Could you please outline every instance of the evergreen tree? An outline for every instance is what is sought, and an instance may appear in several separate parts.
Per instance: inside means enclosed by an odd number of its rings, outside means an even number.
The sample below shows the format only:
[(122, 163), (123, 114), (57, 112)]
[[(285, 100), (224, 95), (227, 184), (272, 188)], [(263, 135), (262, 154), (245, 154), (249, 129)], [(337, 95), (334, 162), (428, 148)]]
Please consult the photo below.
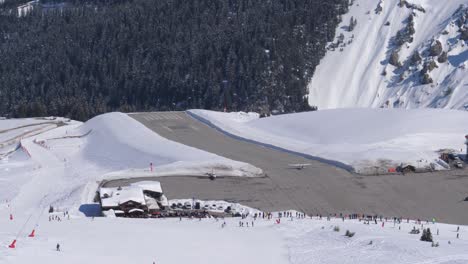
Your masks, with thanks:
[(42, 0), (28, 16), (17, 18), (15, 7), (26, 2), (21, 0), (7, 0), (0, 8), (0, 115), (17, 117), (51, 115), (66, 116), (80, 121), (108, 111), (129, 111), (182, 110), (189, 108), (202, 108), (221, 110), (226, 106), (229, 110), (294, 112), (311, 110), (306, 97), (308, 84), (320, 60), (324, 56), (326, 43), (333, 40), (336, 27), (340, 21), (340, 15), (346, 12), (349, 4), (347, 0), (293, 0), (289, 1), (199, 0), (190, 1), (174, 0), (64, 0)]

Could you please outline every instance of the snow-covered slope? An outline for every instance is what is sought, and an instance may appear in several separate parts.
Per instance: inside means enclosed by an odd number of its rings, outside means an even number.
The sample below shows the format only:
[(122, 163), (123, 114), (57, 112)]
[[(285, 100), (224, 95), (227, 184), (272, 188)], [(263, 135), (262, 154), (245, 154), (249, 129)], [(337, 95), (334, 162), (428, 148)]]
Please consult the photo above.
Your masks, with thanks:
[(25, 118), (23, 119), (12, 119), (0, 120), (0, 159), (7, 159), (10, 154), (16, 149), (20, 147), (19, 144), (21, 138), (30, 137), (42, 133), (46, 131), (57, 127), (67, 121), (70, 125), (73, 121), (60, 118)]
[[(409, 0), (405, 1), (395, 0), (354, 0), (349, 13), (343, 16), (343, 21), (336, 30), (336, 40), (328, 44), (328, 51), (318, 66), (309, 85), (309, 103), (321, 109), (351, 107), (415, 108), (427, 107), (463, 109), (468, 109), (468, 2), (464, 0), (439, 1), (435, 0)], [(349, 30), (352, 19), (354, 28)]]
[[(250, 214), (246, 219), (229, 218), (219, 221), (213, 218), (197, 220), (189, 219), (150, 219), (100, 218), (90, 219), (74, 217), (60, 221), (48, 221), (46, 214), (39, 221), (35, 218), (26, 223), (24, 217), (10, 222), (7, 217), (0, 217), (0, 262), (7, 264), (25, 264), (36, 263), (59, 264), (94, 264), (111, 263), (115, 264), (146, 263), (183, 264), (187, 263), (202, 264), (220, 263), (227, 264), (243, 263), (280, 264), (344, 264), (367, 263), (396, 264), (408, 263), (417, 264), (435, 263), (440, 264), (464, 264), (468, 262), (468, 254), (466, 250), (468, 246), (468, 227), (462, 225), (459, 230), (460, 238), (456, 238), (457, 226), (423, 222), (424, 228), (430, 228), (434, 240), (438, 247), (431, 247), (431, 243), (420, 241), (421, 234), (408, 234), (414, 227), (421, 230), (421, 226), (413, 221), (393, 224), (393, 221), (364, 224), (364, 221), (333, 218), (329, 221), (315, 217), (303, 219), (297, 219), (292, 211), (293, 218), (282, 218), (280, 224), (276, 224), (277, 214), (272, 219), (254, 218)], [(11, 249), (6, 246), (16, 237), (16, 249)], [(36, 237), (31, 238), (27, 235), (36, 227)], [(356, 234), (351, 238), (344, 235), (347, 230)], [(62, 248), (58, 253), (55, 248), (58, 242)], [(244, 227), (239, 227), (239, 221), (244, 222)], [(339, 232), (334, 231), (335, 226), (339, 227)], [(222, 228), (222, 222), (226, 222), (226, 226)]]
[[(437, 247), (419, 240), (420, 235), (408, 234), (412, 228), (423, 228), (413, 220), (400, 223), (384, 220), (367, 224), (357, 220), (312, 217), (298, 218), (293, 211), (291, 217), (278, 219), (277, 213), (271, 218), (255, 218), (251, 213), (245, 218), (163, 219), (97, 218), (85, 217), (76, 210), (79, 205), (89, 203), (96, 189), (96, 180), (111, 177), (127, 177), (147, 175), (168, 175), (195, 170), (196, 175), (215, 165), (232, 176), (250, 176), (260, 172), (254, 167), (172, 142), (155, 134), (133, 119), (121, 113), (110, 113), (95, 118), (85, 123), (72, 123), (21, 140), (22, 147), (0, 162), (0, 263), (97, 264), (110, 262), (115, 264), (138, 263), (162, 263), (169, 264), (192, 263), (269, 263), (273, 264), (346, 263), (434, 263), (455, 264), (467, 262), (468, 227), (423, 222), (425, 228), (431, 228)], [(458, 136), (458, 128), (463, 126), (466, 113), (459, 111), (435, 111), (423, 110), (404, 115), (404, 123), (396, 110), (350, 110), (351, 120), (343, 110), (323, 111), (259, 119), (257, 114), (205, 112), (206, 117), (227, 127), (262, 137), (266, 140), (283, 140), (287, 144), (291, 144), (290, 138), (295, 137), (298, 143), (311, 139), (307, 134), (314, 134), (321, 137), (310, 141), (315, 144), (322, 139), (327, 144), (346, 127), (354, 137), (337, 140), (342, 144), (354, 141), (364, 144), (405, 134), (412, 135), (420, 130), (410, 126), (421, 119), (427, 123), (419, 129), (440, 134), (433, 137)], [(358, 131), (371, 127), (363, 125), (370, 119), (375, 126), (383, 126), (387, 122), (400, 123), (379, 137), (380, 129), (369, 131), (375, 137), (369, 138)], [(450, 116), (444, 122), (445, 128), (435, 129), (433, 124), (427, 121), (440, 122), (443, 115)], [(347, 121), (341, 126), (336, 122), (337, 115)], [(46, 213), (50, 204), (58, 211), (51, 214)], [(357, 233), (352, 237), (344, 236), (346, 229)], [(149, 172), (148, 162), (153, 162), (155, 171)], [(7, 247), (14, 241), (16, 248)], [(243, 207), (246, 212), (257, 212)], [(219, 206), (218, 202), (205, 201)], [(339, 225), (339, 233), (333, 230)], [(35, 237), (28, 236), (34, 230)], [(61, 251), (55, 250), (59, 243)]]
[[(140, 123), (122, 113), (109, 113), (94, 118), (85, 123), (77, 122), (64, 126), (21, 140), (22, 147), (10, 155), (9, 159), (0, 162), (0, 200), (11, 200), (11, 210), (28, 212), (32, 213), (53, 204), (57, 206), (77, 209), (80, 205), (92, 202), (99, 181), (105, 179), (173, 175), (194, 175), (199, 176), (214, 170), (219, 174), (230, 176), (257, 176), (261, 170), (248, 164), (231, 160), (168, 140), (151, 131)], [(154, 171), (150, 172), (150, 163), (153, 163)]]
[[(459, 151), (464, 148), (464, 137), (468, 130), (468, 113), (464, 111), (436, 109), (360, 109), (336, 109), (283, 115), (258, 119), (253, 115), (215, 112), (204, 110), (191, 110), (190, 112), (210, 122), (216, 126), (232, 134), (285, 149), (331, 160), (339, 161), (352, 166), (359, 172), (380, 166), (385, 169), (404, 163), (412, 164), (417, 167), (425, 167), (438, 158), (437, 150), (449, 148)], [(235, 121), (230, 120), (235, 117)]]

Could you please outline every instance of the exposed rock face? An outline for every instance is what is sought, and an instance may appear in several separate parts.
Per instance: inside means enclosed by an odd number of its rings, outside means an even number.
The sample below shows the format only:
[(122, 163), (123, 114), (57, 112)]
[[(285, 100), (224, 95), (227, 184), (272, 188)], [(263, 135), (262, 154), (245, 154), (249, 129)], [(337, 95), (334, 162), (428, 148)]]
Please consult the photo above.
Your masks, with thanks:
[(398, 50), (394, 50), (391, 54), (390, 56), (389, 63), (394, 66), (397, 67), (401, 67), (402, 65), (400, 61), (399, 62), (399, 57)]
[(380, 1), (377, 6), (375, 10), (374, 9), (375, 13), (375, 14), (379, 14), (383, 11), (382, 2), (383, 1)]
[(423, 13), (425, 13), (425, 9), (422, 6), (411, 3), (406, 0), (400, 0), (398, 6), (401, 7), (406, 7), (406, 8), (415, 10), (419, 11)]
[(461, 34), (460, 38), (465, 41), (468, 41), (468, 28), (463, 28), (465, 29), (461, 29)]
[[(375, 107), (375, 106), (412, 108), (425, 107), (450, 108), (468, 110), (468, 96), (465, 85), (468, 81), (466, 55), (468, 50), (468, 0), (425, 1), (421, 0), (398, 0), (393, 2), (376, 0), (360, 0), (360, 8), (351, 8), (351, 13), (341, 24), (336, 35), (345, 32), (346, 39), (350, 34), (358, 36), (343, 52), (349, 62), (341, 60), (342, 56), (328, 55), (318, 68), (317, 72), (309, 87), (311, 96), (309, 100), (323, 108), (332, 108), (352, 106)], [(371, 25), (375, 23), (380, 32), (369, 33), (366, 27), (356, 26), (351, 34), (348, 31), (348, 25), (352, 25), (355, 18)], [(369, 43), (377, 47), (372, 51), (374, 56), (354, 56), (349, 54), (358, 54), (364, 49), (369, 50)], [(339, 70), (342, 80), (331, 80), (329, 74)], [(452, 89), (454, 97), (443, 96), (448, 86)], [(350, 97), (336, 99), (336, 94), (345, 93)], [(380, 5), (383, 9), (379, 15), (374, 15), (374, 11), (380, 12)], [(423, 13), (419, 5), (423, 6), (428, 12)], [(374, 67), (371, 75), (368, 71), (369, 67)], [(421, 90), (421, 85), (427, 86)]]
[(412, 43), (413, 41), (413, 36), (415, 33), (414, 20), (414, 16), (411, 14), (408, 18), (406, 27), (399, 31), (397, 33), (395, 37), (394, 42), (397, 47), (401, 47), (403, 44), (408, 43)]
[(428, 73), (424, 73), (421, 79), (421, 84), (428, 84), (433, 83), (433, 81), (429, 74)]
[(447, 62), (448, 58), (447, 52), (445, 51), (443, 51), (440, 56), (439, 56), (437, 60), (439, 63), (443, 63)]
[(414, 66), (418, 64), (422, 61), (422, 58), (419, 52), (417, 50), (416, 53), (415, 51), (411, 57), (410, 61), (410, 65), (413, 65)]
[(430, 48), (430, 56), (439, 56), (442, 52), (442, 45), (440, 41), (438, 40), (436, 40)]
[(438, 68), (437, 63), (435, 61), (431, 60), (432, 61), (426, 62), (424, 65), (424, 69), (423, 67), (422, 73), (426, 73), (430, 72), (436, 68)]

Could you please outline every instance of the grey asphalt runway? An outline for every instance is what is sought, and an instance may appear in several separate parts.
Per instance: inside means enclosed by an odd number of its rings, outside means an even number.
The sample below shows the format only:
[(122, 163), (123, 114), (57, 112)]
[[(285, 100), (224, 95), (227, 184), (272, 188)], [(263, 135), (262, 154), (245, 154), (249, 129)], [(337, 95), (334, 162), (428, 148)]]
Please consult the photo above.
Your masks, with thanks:
[[(151, 112), (128, 114), (156, 133), (168, 139), (232, 159), (249, 163), (264, 170), (267, 176), (258, 178), (243, 178), (221, 177), (214, 181), (201, 177), (162, 177), (157, 179), (162, 183), (165, 192), (169, 199), (176, 198), (220, 199), (240, 203), (267, 211), (294, 209), (311, 214), (346, 213), (356, 213), (377, 214), (392, 217), (431, 219), (435, 217), (439, 221), (456, 224), (468, 224), (468, 203), (462, 200), (468, 196), (468, 170), (400, 175), (366, 176), (357, 175), (331, 165), (232, 138), (194, 119), (183, 112)], [(292, 163), (310, 163), (311, 165), (301, 170), (293, 169), (287, 165)]]

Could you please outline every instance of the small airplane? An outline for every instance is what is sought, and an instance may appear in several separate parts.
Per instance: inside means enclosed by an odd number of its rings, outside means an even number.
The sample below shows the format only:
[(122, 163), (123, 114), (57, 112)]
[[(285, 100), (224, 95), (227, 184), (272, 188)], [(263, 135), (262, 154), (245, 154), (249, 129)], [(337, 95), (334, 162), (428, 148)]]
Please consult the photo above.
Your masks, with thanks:
[(211, 179), (209, 180), (213, 180), (216, 179), (217, 175), (213, 172), (209, 172), (204, 175), (206, 175)]
[(309, 163), (305, 163), (303, 164), (288, 164), (289, 167), (293, 169), (301, 170), (305, 168), (306, 167), (312, 165)]

